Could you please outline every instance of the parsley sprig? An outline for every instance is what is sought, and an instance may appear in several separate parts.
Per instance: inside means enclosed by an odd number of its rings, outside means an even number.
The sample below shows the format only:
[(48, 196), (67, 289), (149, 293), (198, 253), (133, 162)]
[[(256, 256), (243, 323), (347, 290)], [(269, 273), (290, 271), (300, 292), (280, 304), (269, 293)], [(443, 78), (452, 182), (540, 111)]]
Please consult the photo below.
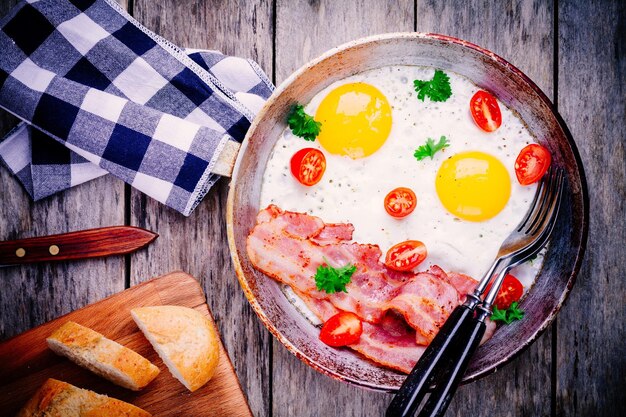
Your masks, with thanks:
[(315, 277), (316, 286), (318, 290), (331, 294), (342, 291), (347, 293), (346, 286), (350, 281), (353, 274), (356, 270), (356, 266), (351, 264), (339, 268), (335, 268), (329, 265), (327, 260), (325, 258), (326, 264), (324, 265), (320, 265), (317, 269)]
[(432, 160), (435, 153), (445, 148), (450, 146), (449, 142), (445, 136), (441, 136), (437, 144), (432, 138), (428, 138), (425, 144), (419, 147), (415, 150), (414, 156), (419, 162), (429, 156)]
[(314, 118), (306, 113), (302, 105), (296, 104), (292, 108), (288, 116), (287, 122), (294, 135), (302, 138), (308, 141), (314, 141), (321, 131), (321, 123), (314, 120)]
[(491, 317), (491, 321), (501, 321), (508, 325), (517, 320), (521, 320), (524, 316), (524, 311), (518, 308), (518, 302), (513, 302), (509, 308), (504, 310), (501, 310), (494, 306), (493, 313)]
[(415, 90), (418, 94), (418, 100), (424, 101), (427, 95), (431, 101), (438, 102), (445, 102), (452, 94), (449, 77), (446, 73), (440, 70), (436, 70), (433, 77), (430, 81), (420, 80), (414, 80), (414, 86)]

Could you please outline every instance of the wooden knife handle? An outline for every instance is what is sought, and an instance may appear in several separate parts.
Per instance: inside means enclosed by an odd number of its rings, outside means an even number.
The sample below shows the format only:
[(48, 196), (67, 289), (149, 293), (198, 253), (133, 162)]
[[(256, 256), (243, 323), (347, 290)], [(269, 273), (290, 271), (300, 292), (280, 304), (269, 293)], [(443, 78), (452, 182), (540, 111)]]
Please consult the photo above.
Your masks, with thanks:
[(0, 242), (0, 265), (8, 265), (48, 261), (68, 260), (101, 257), (113, 255), (127, 254), (146, 246), (159, 236), (155, 233), (138, 227), (126, 226), (114, 226), (47, 236)]

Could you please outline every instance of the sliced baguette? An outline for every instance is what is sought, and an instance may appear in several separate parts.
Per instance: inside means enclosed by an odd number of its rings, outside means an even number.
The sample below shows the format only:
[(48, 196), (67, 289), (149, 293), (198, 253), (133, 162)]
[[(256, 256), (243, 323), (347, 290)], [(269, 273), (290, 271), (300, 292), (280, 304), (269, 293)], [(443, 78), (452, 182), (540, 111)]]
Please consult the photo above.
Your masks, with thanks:
[(155, 306), (136, 308), (131, 311), (132, 317), (173, 375), (177, 379), (189, 390), (193, 392), (208, 382), (213, 375), (217, 366), (219, 357), (219, 337), (214, 326), (206, 316), (199, 312), (189, 308), (177, 306)]
[(68, 358), (77, 364), (118, 385), (133, 390), (140, 390), (153, 380), (159, 373), (159, 369), (149, 361), (137, 353), (109, 339), (97, 332), (74, 322), (69, 321), (54, 332), (47, 340), (49, 348), (58, 354)]
[(117, 399), (95, 393), (95, 392), (79, 388), (67, 383), (53, 379), (48, 379), (18, 413), (16, 417), (38, 417), (42, 416), (51, 417), (93, 417), (97, 416), (118, 417), (150, 417), (151, 414), (135, 406)]

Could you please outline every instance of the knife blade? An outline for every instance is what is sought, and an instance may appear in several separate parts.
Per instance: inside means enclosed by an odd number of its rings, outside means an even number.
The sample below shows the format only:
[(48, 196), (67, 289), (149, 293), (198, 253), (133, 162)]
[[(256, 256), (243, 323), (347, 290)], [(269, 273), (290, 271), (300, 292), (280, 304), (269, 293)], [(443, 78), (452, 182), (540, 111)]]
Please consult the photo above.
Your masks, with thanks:
[(111, 226), (46, 236), (7, 241), (0, 241), (0, 266), (49, 261), (71, 260), (128, 254), (146, 246), (157, 238), (158, 234), (141, 228), (130, 226)]

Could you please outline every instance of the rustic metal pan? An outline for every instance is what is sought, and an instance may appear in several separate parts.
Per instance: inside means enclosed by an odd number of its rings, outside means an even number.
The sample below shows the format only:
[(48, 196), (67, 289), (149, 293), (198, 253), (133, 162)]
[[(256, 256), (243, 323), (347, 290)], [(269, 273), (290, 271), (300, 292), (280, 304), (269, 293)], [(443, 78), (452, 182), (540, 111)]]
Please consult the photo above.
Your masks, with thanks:
[(246, 254), (245, 243), (259, 210), (260, 188), (265, 167), (273, 147), (285, 126), (286, 115), (295, 102), (306, 103), (316, 94), (333, 82), (366, 70), (387, 65), (422, 65), (453, 71), (469, 78), (479, 86), (494, 93), (501, 101), (520, 115), (538, 141), (551, 151), (554, 164), (566, 169), (568, 183), (561, 215), (539, 276), (520, 305), (527, 313), (522, 321), (498, 329), (492, 338), (478, 350), (463, 380), (472, 381), (501, 367), (530, 345), (553, 320), (572, 287), (581, 263), (586, 241), (588, 224), (588, 200), (583, 168), (574, 142), (566, 126), (542, 91), (519, 70), (495, 54), (462, 40), (435, 34), (400, 33), (375, 36), (351, 42), (328, 52), (299, 69), (278, 88), (263, 108), (252, 125), (241, 148), (234, 168), (227, 208), (228, 239), (237, 276), (250, 303), (262, 322), (287, 349), (313, 368), (331, 377), (375, 390), (394, 391), (399, 387), (405, 375), (376, 365), (347, 349), (334, 349), (317, 340), (319, 331), (300, 315), (284, 296), (276, 282), (253, 268)]

